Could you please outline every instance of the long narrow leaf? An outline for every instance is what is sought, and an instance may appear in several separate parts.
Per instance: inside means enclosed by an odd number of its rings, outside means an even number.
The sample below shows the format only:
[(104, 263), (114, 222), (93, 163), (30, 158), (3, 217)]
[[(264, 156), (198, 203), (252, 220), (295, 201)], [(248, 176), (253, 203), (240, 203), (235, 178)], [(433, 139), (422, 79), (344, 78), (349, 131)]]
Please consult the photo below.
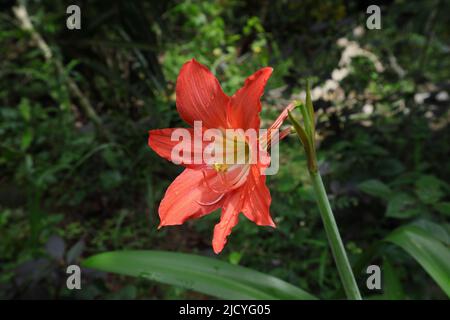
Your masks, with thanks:
[(439, 240), (415, 225), (407, 225), (396, 230), (385, 239), (401, 247), (411, 255), (429, 274), (450, 298), (450, 249)]
[(301, 289), (279, 279), (244, 267), (232, 265), (213, 258), (208, 258), (194, 255), (161, 251), (116, 251), (103, 253), (90, 257), (83, 262), (84, 267), (130, 276), (141, 277), (159, 282), (182, 287), (223, 299), (317, 299)]

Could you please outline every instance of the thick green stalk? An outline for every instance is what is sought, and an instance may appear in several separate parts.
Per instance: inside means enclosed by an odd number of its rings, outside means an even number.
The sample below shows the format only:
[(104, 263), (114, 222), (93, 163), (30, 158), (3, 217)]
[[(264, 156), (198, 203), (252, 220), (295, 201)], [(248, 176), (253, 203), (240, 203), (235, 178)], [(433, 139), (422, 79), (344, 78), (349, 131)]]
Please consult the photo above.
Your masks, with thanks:
[(316, 195), (317, 201), (323, 222), (329, 242), (338, 270), (346, 294), (349, 299), (356, 300), (361, 300), (361, 296), (358, 288), (341, 238), (339, 232), (323, 183), (320, 173), (317, 171), (310, 171), (310, 175)]

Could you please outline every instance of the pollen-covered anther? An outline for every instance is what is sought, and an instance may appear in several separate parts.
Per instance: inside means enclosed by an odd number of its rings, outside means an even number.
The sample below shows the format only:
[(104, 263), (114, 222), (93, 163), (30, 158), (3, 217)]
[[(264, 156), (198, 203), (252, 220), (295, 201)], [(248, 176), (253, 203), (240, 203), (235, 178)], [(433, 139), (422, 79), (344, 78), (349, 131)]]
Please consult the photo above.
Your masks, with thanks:
[(225, 164), (215, 163), (214, 162), (213, 167), (216, 172), (226, 172), (228, 169), (228, 164)]

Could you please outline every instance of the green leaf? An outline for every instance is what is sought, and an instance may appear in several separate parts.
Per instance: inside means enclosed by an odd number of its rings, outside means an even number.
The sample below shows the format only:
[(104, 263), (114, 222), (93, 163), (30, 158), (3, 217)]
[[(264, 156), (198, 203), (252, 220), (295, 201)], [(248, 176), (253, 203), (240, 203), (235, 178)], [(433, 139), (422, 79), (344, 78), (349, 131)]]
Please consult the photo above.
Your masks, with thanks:
[(434, 176), (428, 175), (423, 175), (417, 180), (416, 185), (416, 193), (421, 201), (427, 204), (432, 204), (438, 202), (442, 198), (444, 194), (441, 188), (442, 182)]
[(398, 228), (387, 237), (386, 240), (399, 246), (409, 253), (426, 271), (436, 282), (450, 298), (450, 249), (436, 238), (432, 236), (426, 231), (416, 225), (408, 225), (403, 227)]
[(317, 299), (301, 289), (279, 279), (247, 268), (226, 263), (217, 259), (188, 254), (176, 253), (161, 251), (115, 251), (103, 253), (90, 257), (83, 262), (84, 267), (125, 275), (144, 278), (167, 284), (174, 285), (224, 299)]
[(450, 239), (449, 224), (445, 223), (437, 224), (431, 221), (423, 219), (422, 219), (412, 223), (412, 225), (418, 226), (420, 228), (424, 231), (431, 235), (445, 244), (450, 246)]
[(434, 206), (436, 210), (440, 212), (441, 214), (445, 215), (450, 216), (450, 202), (440, 202), (442, 203), (438, 203)]
[(29, 122), (31, 118), (31, 108), (28, 99), (25, 98), (21, 100), (19, 107), (20, 112), (23, 118), (26, 122)]
[(419, 209), (418, 209), (416, 204), (414, 198), (405, 193), (397, 193), (391, 198), (389, 200), (386, 212), (387, 217), (404, 219), (412, 217), (420, 213)]
[(375, 179), (371, 179), (363, 182), (358, 185), (358, 188), (362, 191), (372, 196), (384, 199), (388, 199), (392, 194), (392, 190), (385, 184), (379, 180)]
[(24, 130), (21, 141), (21, 149), (24, 151), (26, 151), (31, 144), (33, 140), (33, 130), (29, 127)]
[(405, 297), (405, 295), (401, 281), (398, 271), (391, 263), (389, 259), (385, 257), (383, 264), (383, 289), (384, 293), (383, 295), (385, 299), (392, 300), (403, 300)]
[(74, 262), (79, 258), (83, 251), (85, 247), (85, 244), (83, 240), (79, 240), (76, 244), (71, 247), (66, 254), (66, 260), (68, 264), (72, 264)]
[(398, 269), (394, 268), (390, 260), (386, 257), (384, 257), (382, 270), (383, 276), (383, 280), (382, 284), (383, 294), (376, 294), (368, 297), (369, 300), (401, 300), (405, 299), (405, 295), (401, 281), (398, 273)]

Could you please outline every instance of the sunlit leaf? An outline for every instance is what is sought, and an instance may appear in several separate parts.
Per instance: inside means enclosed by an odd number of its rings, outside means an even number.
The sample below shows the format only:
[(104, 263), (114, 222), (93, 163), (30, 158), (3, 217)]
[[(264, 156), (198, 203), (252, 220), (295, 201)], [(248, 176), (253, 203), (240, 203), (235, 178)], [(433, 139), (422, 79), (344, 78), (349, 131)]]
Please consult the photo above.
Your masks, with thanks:
[(445, 224), (437, 224), (431, 221), (423, 219), (416, 221), (412, 224), (417, 226), (445, 244), (450, 246), (450, 229), (449, 224), (443, 223)]
[(315, 299), (315, 297), (305, 291), (275, 277), (246, 268), (226, 263), (217, 259), (188, 254), (159, 251), (116, 251), (103, 253), (90, 257), (82, 263), (84, 267), (125, 275), (144, 278), (163, 283), (178, 286), (220, 298), (229, 299)]

